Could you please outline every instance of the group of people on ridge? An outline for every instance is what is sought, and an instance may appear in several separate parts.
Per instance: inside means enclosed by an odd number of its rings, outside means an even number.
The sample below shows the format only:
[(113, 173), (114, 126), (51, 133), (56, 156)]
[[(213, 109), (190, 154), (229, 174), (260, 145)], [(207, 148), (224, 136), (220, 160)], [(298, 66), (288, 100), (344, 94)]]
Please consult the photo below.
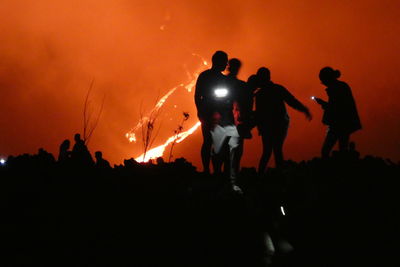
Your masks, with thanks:
[[(264, 173), (272, 152), (274, 154), (276, 166), (280, 167), (284, 163), (283, 148), (289, 125), (289, 118), (286, 108), (286, 104), (305, 115), (308, 120), (313, 119), (309, 109), (297, 99), (284, 87), (271, 81), (270, 69), (263, 67), (259, 68), (256, 74), (250, 76), (246, 82), (239, 80), (237, 76), (242, 65), (239, 59), (233, 58), (228, 60), (228, 55), (222, 51), (216, 51), (212, 57), (212, 67), (200, 74), (196, 82), (195, 97), (195, 102), (202, 128), (203, 142), (201, 149), (201, 155), (204, 173), (210, 173), (210, 161), (212, 163), (215, 174), (220, 174), (224, 164), (224, 170), (229, 176), (230, 185), (234, 191), (241, 191), (236, 182), (240, 165), (240, 160), (243, 153), (243, 140), (252, 138), (251, 129), (257, 127), (262, 140), (263, 152), (257, 169), (260, 174)], [(325, 67), (320, 71), (319, 78), (322, 84), (326, 86), (328, 101), (312, 97), (324, 110), (323, 123), (329, 127), (322, 149), (322, 157), (328, 157), (335, 144), (339, 141), (339, 150), (344, 151), (348, 150), (350, 134), (362, 128), (350, 87), (344, 82), (338, 80), (340, 72), (329, 67)], [(228, 65), (228, 75), (223, 73)], [(253, 110), (254, 99), (256, 108)]]
[(95, 161), (94, 161), (90, 152), (88, 149), (84, 139), (82, 139), (80, 133), (75, 133), (74, 138), (75, 143), (71, 151), (70, 148), (71, 143), (69, 139), (65, 139), (60, 145), (59, 150), (58, 162), (65, 165), (71, 165), (78, 167), (95, 167), (101, 169), (110, 169), (111, 167), (108, 161), (103, 158), (101, 151), (96, 151), (95, 154)]

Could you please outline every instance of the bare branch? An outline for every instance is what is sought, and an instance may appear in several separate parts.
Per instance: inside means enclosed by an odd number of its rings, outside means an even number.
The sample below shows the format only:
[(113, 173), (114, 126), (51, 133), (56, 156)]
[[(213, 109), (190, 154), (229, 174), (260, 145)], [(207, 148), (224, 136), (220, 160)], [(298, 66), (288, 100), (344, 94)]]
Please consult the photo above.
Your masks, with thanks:
[(170, 152), (168, 160), (170, 163), (173, 156), (172, 151), (173, 153), (173, 149), (180, 134), (183, 130), (184, 128), (183, 126), (186, 120), (187, 121), (189, 118), (189, 113), (187, 112), (183, 112), (183, 118), (180, 125), (178, 125), (177, 129), (173, 132), (175, 133), (173, 141), (171, 145)]
[(84, 122), (83, 133), (84, 140), (86, 143), (86, 139), (87, 135), (86, 134), (89, 121), (88, 117), (87, 116), (88, 109), (89, 103), (89, 97), (93, 87), (94, 83), (94, 77), (93, 80), (92, 80), (88, 90), (86, 96), (84, 104), (83, 117), (83, 124)]
[(92, 126), (89, 130), (89, 133), (86, 140), (86, 144), (88, 144), (91, 137), (98, 124), (100, 118), (103, 110), (105, 101), (106, 95), (104, 94), (101, 105), (100, 109), (95, 121)]

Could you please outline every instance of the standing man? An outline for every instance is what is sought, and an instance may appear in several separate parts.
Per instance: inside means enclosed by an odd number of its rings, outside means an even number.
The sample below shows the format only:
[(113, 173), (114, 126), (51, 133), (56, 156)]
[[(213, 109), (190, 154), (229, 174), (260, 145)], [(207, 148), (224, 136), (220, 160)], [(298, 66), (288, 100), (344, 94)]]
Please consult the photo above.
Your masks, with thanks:
[[(236, 192), (241, 192), (241, 190), (236, 184), (239, 169), (240, 139), (235, 123), (234, 115), (233, 111), (234, 107), (234, 103), (237, 99), (236, 88), (231, 88), (231, 83), (229, 79), (221, 73), (226, 67), (228, 61), (228, 57), (226, 53), (218, 50), (212, 57), (212, 68), (200, 74), (196, 86), (195, 99), (198, 112), (202, 125), (204, 141), (202, 149), (202, 155), (204, 170), (209, 172), (209, 166), (211, 146), (213, 150), (213, 158), (214, 172), (218, 174), (221, 172), (221, 166), (224, 161), (226, 163), (225, 168), (229, 170), (229, 188)], [(211, 145), (206, 142), (211, 140)], [(207, 123), (204, 126), (203, 121)]]
[(213, 121), (213, 116), (214, 90), (217, 88), (222, 88), (226, 83), (226, 77), (221, 72), (225, 70), (228, 61), (228, 57), (226, 53), (222, 51), (216, 51), (212, 57), (212, 65), (211, 69), (202, 72), (197, 79), (195, 91), (195, 102), (197, 110), (197, 114), (201, 124), (203, 139), (203, 143), (201, 149), (201, 155), (204, 173), (210, 173), (210, 165), (212, 141), (211, 132)]

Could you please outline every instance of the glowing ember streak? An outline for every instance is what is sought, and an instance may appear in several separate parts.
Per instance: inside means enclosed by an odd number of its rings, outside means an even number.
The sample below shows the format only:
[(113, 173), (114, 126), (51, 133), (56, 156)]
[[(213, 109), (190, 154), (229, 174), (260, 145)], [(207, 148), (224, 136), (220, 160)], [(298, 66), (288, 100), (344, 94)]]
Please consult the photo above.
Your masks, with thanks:
[(193, 56), (195, 56), (199, 57), (202, 61), (203, 65), (207, 66), (208, 64), (208, 62), (201, 56), (195, 53), (192, 53)]
[[(167, 100), (178, 88), (182, 87), (191, 92), (192, 87), (194, 87), (197, 77), (197, 75), (188, 85), (181, 84), (169, 90), (169, 92), (164, 95), (157, 103), (155, 106), (149, 113), (150, 114), (159, 110), (164, 104)], [(144, 117), (142, 120), (137, 123), (135, 127), (134, 127), (125, 135), (129, 142), (136, 142), (137, 140), (135, 132), (142, 127), (142, 125), (146, 123), (148, 121), (148, 117)]]
[(180, 143), (181, 142), (189, 136), (196, 131), (201, 124), (200, 122), (197, 122), (193, 127), (186, 131), (168, 138), (168, 139), (164, 144), (154, 148), (146, 152), (146, 155), (144, 159), (143, 154), (136, 158), (135, 160), (138, 162), (147, 162), (151, 159), (155, 159), (162, 156), (167, 146), (176, 141), (176, 143)]
[[(162, 145), (158, 146), (147, 151), (145, 159), (143, 159), (143, 154), (135, 159), (140, 162), (146, 162), (150, 159), (154, 159), (162, 156), (167, 146), (175, 141), (177, 143), (181, 142), (197, 130), (201, 123), (197, 122), (194, 126), (187, 131), (183, 132), (176, 136), (169, 137), (166, 142)], [(202, 62), (202, 66), (192, 75), (187, 71), (190, 81), (186, 84), (181, 84), (171, 89), (162, 97), (148, 114), (152, 114), (160, 109), (165, 103), (172, 94), (179, 88), (184, 88), (190, 93), (194, 89), (198, 75), (203, 71), (204, 66), (208, 66), (208, 62), (204, 58), (197, 54), (193, 53), (192, 55), (200, 58)], [(140, 129), (149, 121), (149, 116), (144, 117), (125, 135), (129, 142), (137, 142), (136, 132)]]

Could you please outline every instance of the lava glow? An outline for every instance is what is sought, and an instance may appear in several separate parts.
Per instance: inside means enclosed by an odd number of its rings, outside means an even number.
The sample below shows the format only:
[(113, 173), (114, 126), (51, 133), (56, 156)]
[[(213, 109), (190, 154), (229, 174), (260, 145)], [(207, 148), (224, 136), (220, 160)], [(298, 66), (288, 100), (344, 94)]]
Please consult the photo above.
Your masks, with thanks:
[[(192, 55), (200, 58), (202, 62), (202, 66), (196, 71), (194, 75), (188, 74), (190, 81), (186, 84), (181, 84), (169, 90), (156, 104), (151, 110), (148, 115), (143, 117), (125, 136), (130, 142), (137, 142), (136, 134), (138, 130), (142, 129), (151, 116), (154, 112), (158, 112), (163, 106), (171, 95), (179, 88), (185, 88), (190, 94), (195, 86), (197, 78), (199, 74), (203, 69), (203, 67), (208, 65), (208, 63), (205, 59), (198, 55), (193, 53)], [(165, 150), (167, 146), (174, 142), (179, 143), (181, 142), (197, 130), (201, 123), (197, 122), (193, 127), (186, 131), (170, 137), (167, 140), (164, 144), (153, 148), (147, 151), (144, 158), (144, 154), (143, 154), (135, 159), (136, 161), (141, 162), (146, 162), (150, 160), (155, 158), (162, 157)]]
[(200, 122), (197, 122), (193, 127), (188, 130), (177, 135), (172, 136), (168, 138), (166, 142), (162, 145), (158, 146), (147, 151), (145, 156), (145, 158), (143, 154), (136, 158), (135, 160), (138, 162), (147, 162), (151, 159), (155, 159), (159, 157), (162, 157), (167, 146), (171, 144), (175, 141), (176, 143), (180, 143), (197, 130), (201, 124)]

